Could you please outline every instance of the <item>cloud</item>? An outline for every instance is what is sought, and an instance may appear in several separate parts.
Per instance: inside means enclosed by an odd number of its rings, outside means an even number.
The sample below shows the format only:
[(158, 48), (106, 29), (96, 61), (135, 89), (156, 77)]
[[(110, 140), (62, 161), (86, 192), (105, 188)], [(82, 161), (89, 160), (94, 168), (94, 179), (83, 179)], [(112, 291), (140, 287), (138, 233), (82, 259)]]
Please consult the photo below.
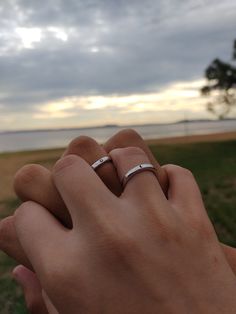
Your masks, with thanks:
[[(63, 119), (70, 122), (74, 127), (78, 122), (80, 126), (111, 124), (112, 123), (124, 125), (131, 123), (154, 123), (155, 121), (161, 123), (163, 119), (167, 122), (174, 122), (176, 118), (181, 119), (187, 118), (189, 119), (205, 117), (210, 117), (210, 113), (202, 115), (205, 107), (205, 99), (199, 95), (199, 88), (204, 84), (203, 80), (188, 82), (181, 82), (170, 85), (161, 91), (156, 93), (138, 94), (123, 96), (114, 95), (100, 96), (67, 97), (59, 101), (46, 103), (42, 105), (32, 114), (33, 118), (41, 121), (43, 120), (54, 121), (53, 126), (56, 119), (59, 123), (63, 123)], [(19, 116), (22, 116), (19, 111)]]
[[(236, 3), (232, 0), (218, 2), (211, 0), (191, 0), (187, 1), (171, 0), (148, 1), (102, 0), (69, 0), (65, 1), (53, 0), (43, 2), (28, 0), (7, 0), (0, 3), (0, 97), (1, 112), (11, 114), (24, 111), (37, 117), (42, 113), (42, 108), (51, 103), (61, 103), (66, 99), (86, 97), (116, 97), (120, 99), (134, 95), (146, 95), (160, 92), (172, 84), (182, 81), (195, 81), (200, 79), (206, 66), (213, 58), (220, 57), (229, 60), (232, 42), (235, 36), (236, 16)], [(73, 114), (78, 114), (79, 108)], [(91, 114), (91, 109), (85, 109)]]

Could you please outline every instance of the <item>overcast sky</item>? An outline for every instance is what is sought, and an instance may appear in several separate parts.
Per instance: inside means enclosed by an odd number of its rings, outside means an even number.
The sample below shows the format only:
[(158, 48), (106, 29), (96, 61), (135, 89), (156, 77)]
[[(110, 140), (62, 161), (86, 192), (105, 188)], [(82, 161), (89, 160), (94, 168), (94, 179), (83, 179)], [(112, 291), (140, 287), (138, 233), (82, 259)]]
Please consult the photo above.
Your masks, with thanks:
[(230, 62), (233, 40), (236, 36), (236, 0), (219, 1), (215, 0), (94, 0), (49, 0), (45, 1), (27, 0), (0, 0), (0, 129), (16, 129), (84, 126), (117, 123), (122, 124), (156, 122), (167, 122), (185, 118), (213, 117), (205, 110), (206, 100), (199, 98), (199, 88), (204, 84), (203, 77), (204, 69), (216, 56)]

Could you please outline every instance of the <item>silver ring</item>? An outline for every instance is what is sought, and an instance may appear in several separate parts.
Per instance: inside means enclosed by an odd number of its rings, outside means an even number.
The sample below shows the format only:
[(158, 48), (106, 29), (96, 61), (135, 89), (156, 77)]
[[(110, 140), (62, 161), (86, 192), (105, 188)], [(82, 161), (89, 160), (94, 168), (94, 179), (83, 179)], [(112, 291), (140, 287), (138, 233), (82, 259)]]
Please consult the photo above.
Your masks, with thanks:
[(103, 164), (112, 160), (111, 159), (109, 156), (105, 156), (96, 161), (90, 166), (95, 170)]
[(150, 171), (154, 173), (157, 177), (157, 172), (155, 167), (151, 164), (147, 163), (142, 163), (144, 164), (140, 164), (134, 167), (127, 172), (123, 178), (122, 182), (123, 188), (124, 188), (129, 180), (135, 175), (141, 172), (146, 171)]

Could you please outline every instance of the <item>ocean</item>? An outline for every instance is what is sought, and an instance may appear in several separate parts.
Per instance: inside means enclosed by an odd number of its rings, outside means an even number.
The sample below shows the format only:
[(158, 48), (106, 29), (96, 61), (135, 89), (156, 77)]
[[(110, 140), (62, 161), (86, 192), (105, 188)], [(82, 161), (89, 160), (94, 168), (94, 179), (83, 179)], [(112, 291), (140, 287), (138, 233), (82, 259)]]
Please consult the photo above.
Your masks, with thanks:
[[(106, 127), (83, 128), (73, 129), (51, 130), (45, 130), (14, 132), (8, 132), (0, 133), (0, 152), (12, 152), (43, 149), (58, 148), (65, 147), (72, 139), (81, 135), (86, 135), (94, 138), (100, 143), (104, 142), (113, 135), (119, 131), (128, 127), (112, 126), (108, 126)], [(132, 126), (144, 139), (148, 139), (165, 138), (179, 136), (184, 136), (202, 134), (207, 134), (221, 132), (236, 131), (236, 120), (226, 120), (222, 121), (208, 121), (182, 122), (171, 124), (144, 125)]]

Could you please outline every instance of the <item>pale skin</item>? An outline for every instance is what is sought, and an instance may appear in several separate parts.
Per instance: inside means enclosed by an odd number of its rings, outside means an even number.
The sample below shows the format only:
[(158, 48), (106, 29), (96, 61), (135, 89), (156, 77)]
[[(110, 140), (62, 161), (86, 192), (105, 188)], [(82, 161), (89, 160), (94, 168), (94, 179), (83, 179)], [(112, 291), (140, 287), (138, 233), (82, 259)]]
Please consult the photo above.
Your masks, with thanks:
[[(44, 206), (57, 216), (61, 220), (65, 226), (71, 226), (71, 220), (65, 205), (54, 185), (51, 178), (51, 173), (43, 167), (38, 165), (27, 165), (18, 171), (16, 175), (14, 184), (16, 193), (22, 201), (33, 200)], [(160, 166), (153, 156), (149, 148), (140, 136), (133, 130), (127, 129), (121, 131), (108, 140), (102, 147), (89, 137), (84, 136), (77, 138), (71, 142), (64, 154), (75, 154), (84, 158), (87, 162), (91, 164), (96, 160), (106, 155), (113, 149), (119, 147), (135, 146), (141, 148), (147, 155), (151, 163), (153, 163), (158, 171), (158, 179), (163, 190), (167, 191), (168, 182), (166, 173)], [(22, 287), (24, 291), (27, 307), (31, 313), (36, 314), (47, 313), (41, 293), (41, 288), (35, 274), (21, 265), (15, 269), (13, 273), (14, 277)], [(22, 249), (16, 236), (13, 216), (1, 220), (0, 227), (0, 245), (1, 249), (21, 263), (32, 269), (32, 268)], [(108, 163), (97, 170), (97, 173), (111, 191), (118, 196), (122, 193), (122, 188), (117, 176), (116, 171), (112, 163)]]
[[(128, 183), (121, 196), (114, 195), (103, 183), (97, 175), (83, 159), (75, 155), (69, 155), (58, 161), (53, 170), (53, 180), (72, 217), (73, 229), (66, 228), (45, 208), (35, 202), (26, 202), (15, 212), (15, 225), (20, 242), (39, 279), (40, 284), (59, 313), (128, 313), (132, 314), (171, 313), (201, 313), (228, 314), (236, 312), (236, 302), (234, 296), (236, 288), (236, 278), (224, 255), (213, 228), (206, 213), (198, 187), (194, 178), (188, 170), (173, 165), (165, 166), (169, 182), (168, 197), (165, 196), (155, 175), (147, 171), (135, 175)], [(116, 168), (120, 180), (129, 169), (138, 164), (148, 162), (148, 158), (144, 152), (137, 148), (131, 148), (111, 150), (110, 155)]]
[[(53, 182), (50, 171), (39, 165), (27, 165), (18, 171), (15, 177), (14, 186), (16, 193), (22, 201), (26, 201), (30, 200), (35, 201), (47, 208), (51, 212), (67, 227), (71, 227), (71, 218), (66, 207)], [(167, 191), (168, 182), (166, 174), (155, 159), (146, 144), (138, 134), (132, 130), (124, 130), (114, 136), (102, 147), (96, 141), (91, 138), (83, 136), (76, 139), (71, 142), (64, 154), (65, 156), (69, 154), (75, 154), (81, 157), (90, 164), (107, 154), (113, 149), (122, 147), (135, 146), (141, 148), (147, 155), (150, 161), (158, 171), (158, 179), (163, 190)], [(13, 215), (1, 221), (0, 226), (0, 248), (19, 262), (31, 269), (32, 268), (20, 245), (15, 232)], [(112, 163), (107, 163), (97, 170), (97, 173), (109, 189), (116, 195), (122, 194), (122, 188), (116, 173), (116, 171)]]
[[(57, 191), (51, 179), (51, 173), (46, 169), (37, 165), (29, 165), (20, 170), (16, 176), (15, 184), (15, 188), (18, 195), (22, 200), (32, 200), (44, 206), (56, 215), (68, 227), (71, 222), (65, 205)], [(118, 147), (136, 146), (144, 150), (148, 157), (150, 162), (152, 162), (158, 170), (158, 179), (163, 189), (166, 193), (168, 181), (164, 168), (161, 168), (140, 136), (132, 130), (124, 130), (114, 136), (102, 147), (93, 140), (86, 137), (82, 137), (75, 140), (70, 144), (65, 154), (75, 154), (80, 156), (91, 164), (96, 160)], [(31, 312), (36, 314), (47, 313), (41, 294), (41, 288), (34, 274), (22, 266), (20, 266), (14, 271), (14, 275), (18, 281), (23, 286), (28, 307)], [(14, 226), (14, 217), (9, 217), (1, 222), (0, 227), (0, 247), (20, 262), (30, 267), (30, 264), (25, 255), (17, 239)], [(108, 163), (96, 171), (112, 192), (119, 196), (121, 192), (121, 186), (112, 163)], [(223, 250), (233, 270), (236, 272), (236, 258), (235, 249), (224, 246)]]

